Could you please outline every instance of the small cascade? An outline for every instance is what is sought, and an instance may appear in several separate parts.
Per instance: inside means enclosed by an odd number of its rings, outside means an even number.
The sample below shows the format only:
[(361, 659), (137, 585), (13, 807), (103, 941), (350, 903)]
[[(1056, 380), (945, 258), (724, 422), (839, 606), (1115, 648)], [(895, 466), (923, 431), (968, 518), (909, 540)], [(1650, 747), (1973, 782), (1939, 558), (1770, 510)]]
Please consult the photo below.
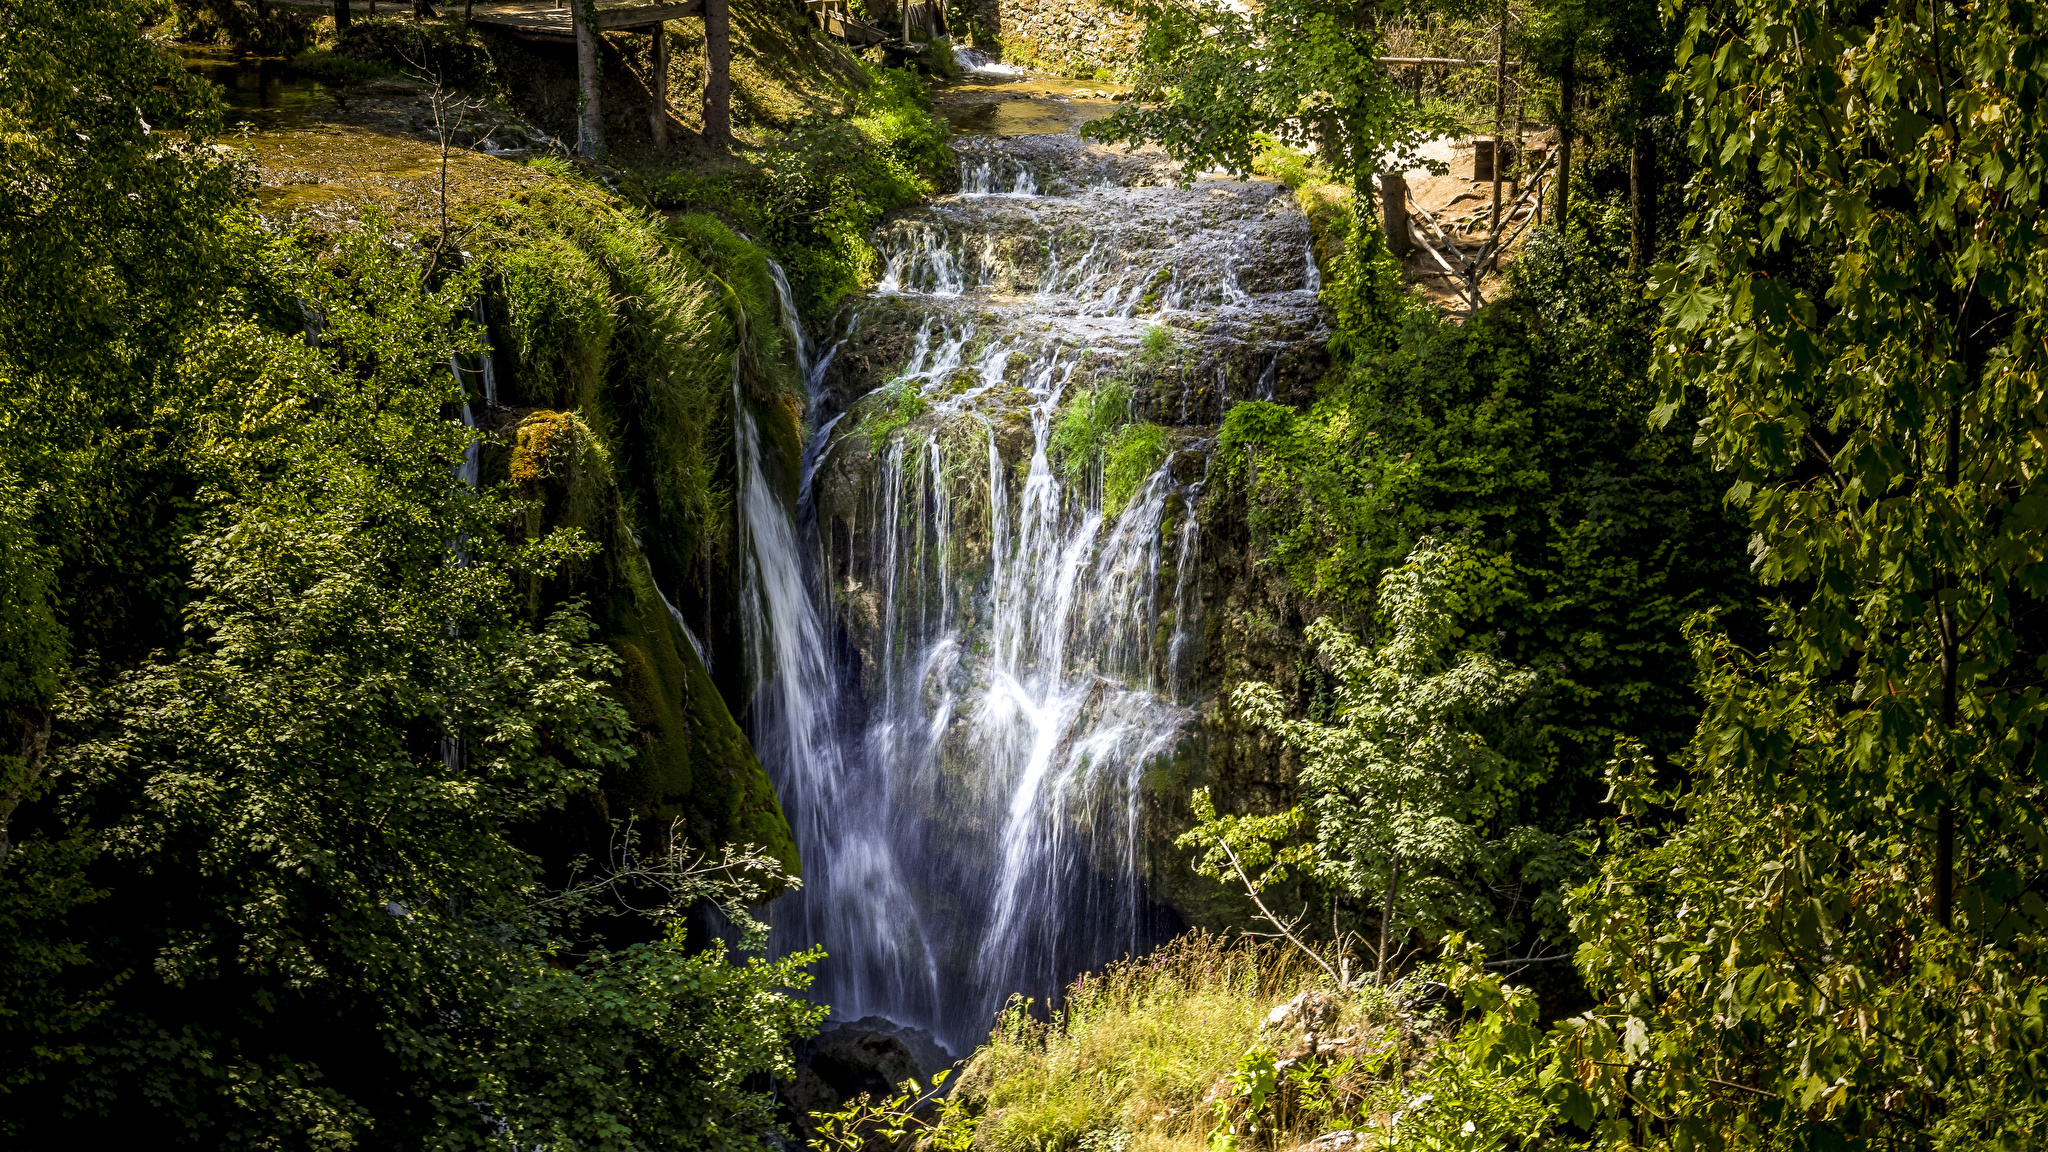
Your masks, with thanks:
[[(1148, 895), (1147, 779), (1183, 752), (1200, 710), (1200, 505), (1216, 423), (1234, 398), (1275, 396), (1301, 376), (1320, 327), (1306, 221), (1280, 185), (1203, 178), (1187, 189), (1156, 159), (1111, 153), (1066, 136), (961, 142), (959, 193), (897, 216), (877, 232), (885, 269), (876, 290), (843, 311), (815, 364), (801, 328), (793, 325), (813, 411), (794, 517), (778, 506), (760, 460), (759, 433), (743, 406), (737, 435), (750, 554), (747, 634), (762, 671), (752, 724), (797, 832), (806, 886), (774, 909), (782, 948), (827, 947), (813, 993), (844, 1019), (880, 1014), (966, 1052), (1013, 993), (1048, 1001), (1074, 973), (1144, 948), (1179, 924)], [(1127, 390), (1137, 417), (1167, 427), (1157, 465), (1111, 510), (1101, 464), (1077, 469), (1056, 430), (1072, 397), (1112, 385)], [(779, 276), (785, 323), (795, 314)]]

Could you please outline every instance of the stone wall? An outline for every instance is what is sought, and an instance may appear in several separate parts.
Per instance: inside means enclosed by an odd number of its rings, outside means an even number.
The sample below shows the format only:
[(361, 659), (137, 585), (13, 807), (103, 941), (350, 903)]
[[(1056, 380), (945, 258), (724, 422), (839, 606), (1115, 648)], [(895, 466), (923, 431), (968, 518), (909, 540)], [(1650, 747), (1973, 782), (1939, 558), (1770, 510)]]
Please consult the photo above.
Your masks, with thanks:
[(1079, 78), (1124, 79), (1134, 58), (1142, 30), (1142, 21), (1089, 0), (970, 0), (964, 5), (966, 20), (956, 23), (956, 32), (970, 35), (978, 49), (999, 52), (1001, 60)]

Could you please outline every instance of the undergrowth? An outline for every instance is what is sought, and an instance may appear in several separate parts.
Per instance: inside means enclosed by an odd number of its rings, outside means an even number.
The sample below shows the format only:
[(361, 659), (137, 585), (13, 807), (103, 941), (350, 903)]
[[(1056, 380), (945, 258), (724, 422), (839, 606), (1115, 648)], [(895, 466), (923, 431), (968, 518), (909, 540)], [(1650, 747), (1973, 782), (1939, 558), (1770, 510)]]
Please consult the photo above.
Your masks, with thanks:
[[(1059, 1007), (1040, 1017), (1028, 1000), (1016, 999), (1000, 1015), (994, 1032), (965, 1067), (945, 1109), (917, 1111), (910, 1088), (898, 1101), (864, 1101), (826, 1121), (819, 1145), (848, 1151), (878, 1137), (881, 1144), (1007, 1152), (1161, 1152), (1174, 1149), (1280, 1146), (1327, 1129), (1360, 1125), (1370, 1110), (1388, 1105), (1387, 1091), (1417, 1050), (1401, 1027), (1391, 994), (1370, 987), (1334, 994), (1327, 976), (1292, 953), (1246, 937), (1233, 940), (1196, 931), (1144, 956), (1077, 979)], [(1324, 1038), (1350, 1037), (1351, 1054), (1282, 1056), (1275, 1050), (1300, 1039), (1299, 1031), (1267, 1027), (1273, 1009), (1306, 996), (1321, 1005)]]
[(1103, 445), (1104, 515), (1113, 517), (1120, 514), (1131, 498), (1166, 460), (1169, 450), (1166, 429), (1149, 422), (1128, 424), (1114, 432)]
[(647, 203), (661, 210), (707, 212), (718, 216), (779, 255), (802, 313), (814, 316), (828, 312), (841, 298), (865, 285), (876, 270), (877, 254), (868, 238), (883, 215), (935, 193), (952, 163), (945, 124), (933, 115), (922, 83), (912, 71), (867, 67), (868, 89), (855, 99), (850, 117), (817, 112), (756, 148), (741, 148), (730, 166), (673, 172), (649, 179), (636, 191)]

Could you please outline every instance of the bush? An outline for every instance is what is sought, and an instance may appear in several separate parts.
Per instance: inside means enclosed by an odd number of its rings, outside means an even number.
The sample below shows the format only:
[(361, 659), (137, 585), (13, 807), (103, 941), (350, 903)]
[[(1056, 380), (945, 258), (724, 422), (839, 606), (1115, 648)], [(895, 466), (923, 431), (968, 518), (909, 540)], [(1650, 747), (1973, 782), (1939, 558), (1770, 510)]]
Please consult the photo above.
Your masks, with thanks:
[(875, 404), (862, 419), (860, 429), (868, 438), (872, 449), (879, 451), (893, 434), (925, 411), (928, 405), (920, 389), (909, 379), (897, 379), (877, 390)]
[(1048, 445), (1053, 461), (1072, 480), (1078, 481), (1101, 461), (1104, 448), (1112, 435), (1132, 420), (1131, 390), (1128, 383), (1120, 379), (1114, 379), (1094, 387), (1079, 389), (1070, 395), (1061, 409), (1052, 429)]
[(334, 87), (345, 87), (359, 84), (391, 73), (392, 69), (380, 63), (360, 60), (350, 56), (340, 55), (330, 50), (309, 48), (291, 61), (292, 69), (304, 76)]

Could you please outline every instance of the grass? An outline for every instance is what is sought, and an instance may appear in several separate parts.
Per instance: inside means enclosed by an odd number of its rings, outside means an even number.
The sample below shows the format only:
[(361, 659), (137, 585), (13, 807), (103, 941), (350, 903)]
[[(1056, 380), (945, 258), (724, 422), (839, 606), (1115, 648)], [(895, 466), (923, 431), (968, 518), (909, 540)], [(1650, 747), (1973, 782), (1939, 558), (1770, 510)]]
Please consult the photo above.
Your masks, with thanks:
[(1147, 421), (1124, 426), (1111, 435), (1103, 447), (1104, 492), (1103, 507), (1106, 516), (1118, 516), (1138, 489), (1165, 461), (1168, 454), (1168, 441), (1165, 429)]
[(914, 381), (900, 378), (878, 389), (876, 403), (861, 420), (860, 429), (867, 437), (873, 450), (880, 451), (894, 433), (922, 414), (928, 407), (927, 401)]
[[(1274, 1046), (1287, 1040), (1262, 1026), (1272, 1010), (1305, 990), (1329, 990), (1328, 977), (1298, 956), (1254, 940), (1231, 940), (1197, 931), (1150, 954), (1077, 979), (1060, 1008), (1036, 1020), (1022, 1001), (1013, 1001), (988, 1041), (972, 1058), (956, 1092), (976, 1118), (973, 1146), (987, 1152), (1163, 1152), (1204, 1148), (1219, 1119), (1212, 1093), (1235, 1098), (1233, 1075), (1246, 1066), (1273, 1067)], [(1340, 1016), (1331, 1031), (1384, 1029), (1394, 1018), (1385, 995), (1368, 990), (1339, 998)], [(1297, 1099), (1284, 1128), (1288, 1136), (1306, 1138), (1325, 1126), (1349, 1126), (1343, 1111), (1307, 1106)]]

